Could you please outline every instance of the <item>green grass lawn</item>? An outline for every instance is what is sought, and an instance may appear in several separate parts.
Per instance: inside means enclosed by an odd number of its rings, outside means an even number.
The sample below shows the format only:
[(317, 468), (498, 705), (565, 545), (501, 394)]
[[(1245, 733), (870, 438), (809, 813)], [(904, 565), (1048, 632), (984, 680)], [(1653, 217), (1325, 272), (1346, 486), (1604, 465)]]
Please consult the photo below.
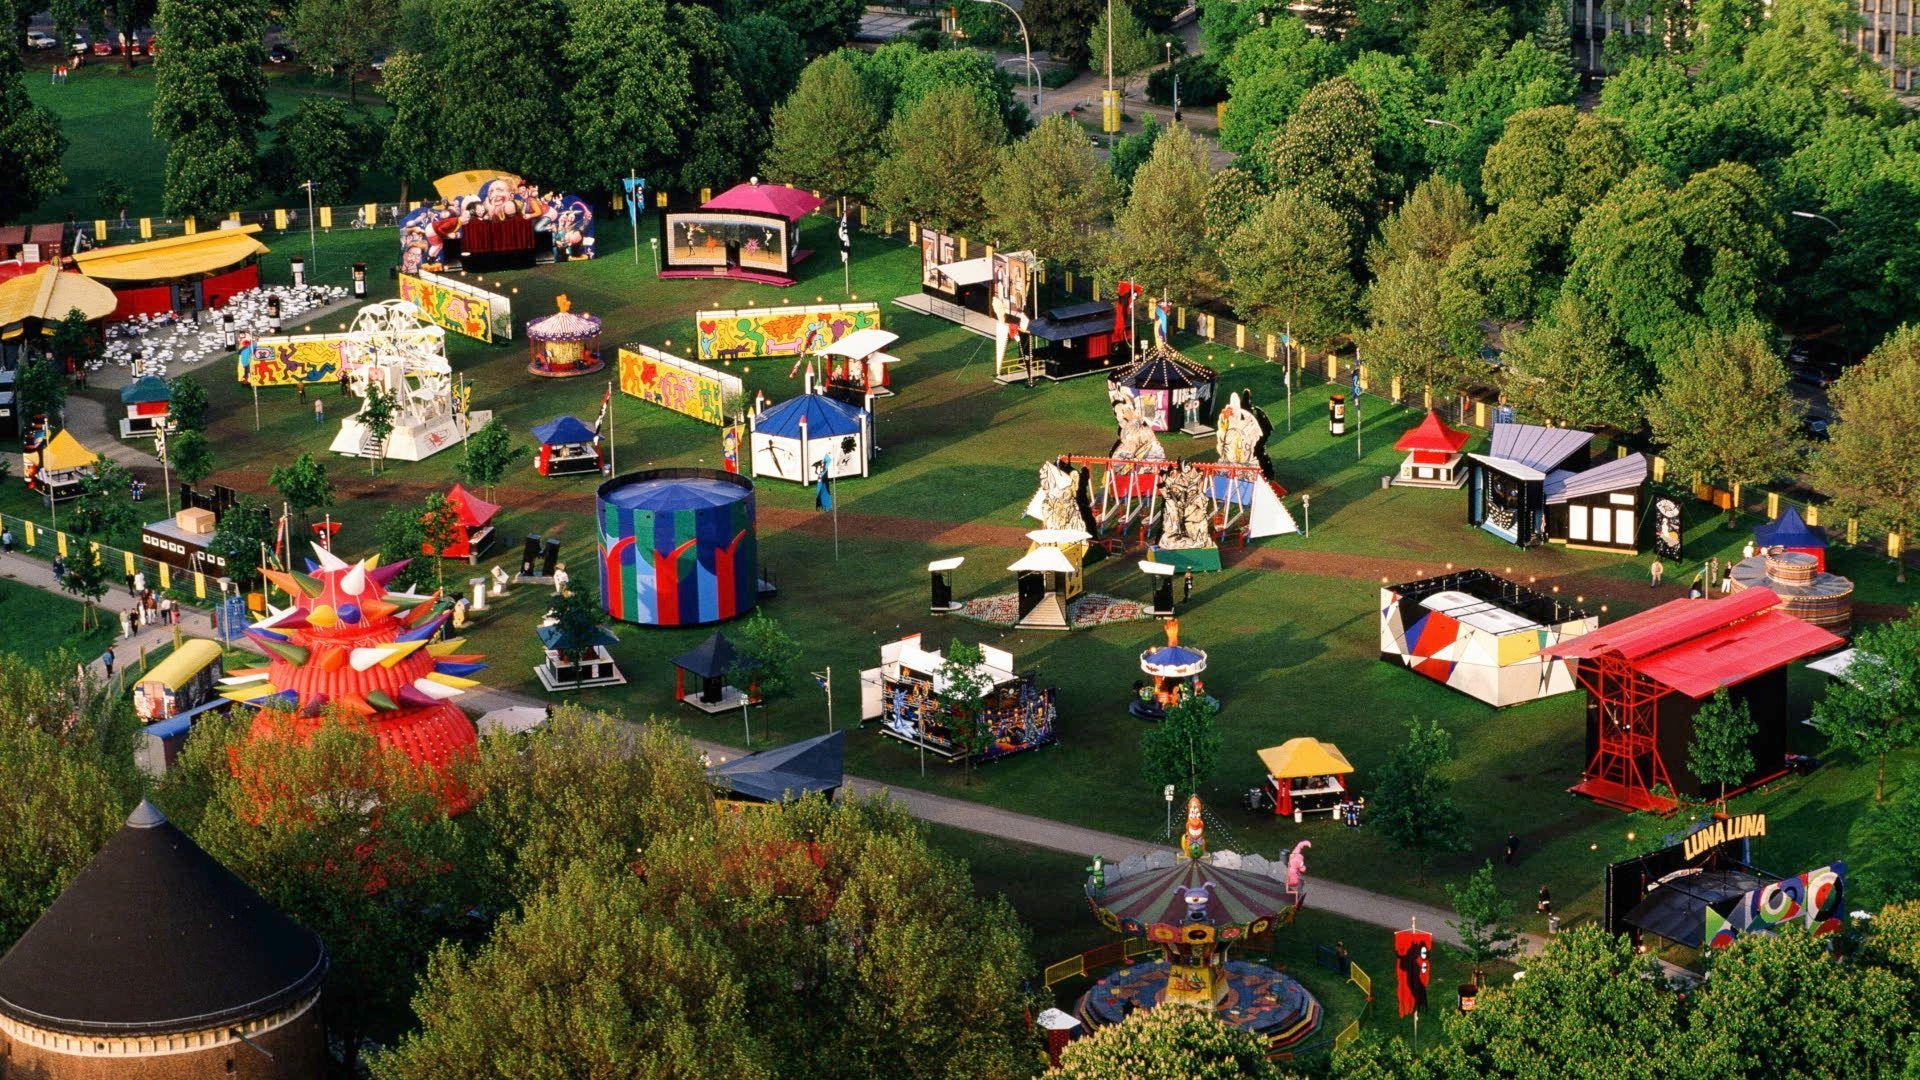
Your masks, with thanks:
[[(110, 614), (95, 612), (99, 624), (89, 629), (82, 626), (83, 604), (64, 596), (50, 595), (40, 589), (0, 576), (0, 651), (15, 654), (32, 661), (44, 661), (63, 651), (74, 658), (90, 661), (100, 655), (117, 636), (115, 618)], [(134, 658), (121, 658), (123, 664)]]
[[(95, 194), (102, 180), (118, 177), (132, 193), (130, 217), (161, 216), (167, 144), (153, 135), (151, 114), (155, 91), (151, 64), (143, 62), (130, 72), (120, 63), (91, 59), (62, 84), (53, 86), (44, 70), (31, 70), (26, 83), (31, 100), (54, 111), (70, 144), (62, 162), (68, 181), (66, 190), (40, 206), (34, 220), (62, 220), (70, 213), (84, 221), (109, 215)], [(268, 78), (269, 113), (262, 148), (270, 136), (271, 124), (292, 111), (304, 96), (339, 94), (307, 77), (275, 74)], [(363, 170), (354, 197), (356, 201), (390, 201), (399, 197), (399, 181), (382, 169)], [(296, 194), (265, 193), (243, 209), (293, 206)], [(385, 109), (378, 99), (363, 93), (361, 99), (370, 109)]]
[[(1624, 845), (1625, 818), (1564, 793), (1583, 767), (1583, 703), (1577, 693), (1500, 711), (1378, 659), (1377, 576), (1478, 564), (1590, 596), (1616, 618), (1646, 603), (1645, 559), (1552, 547), (1523, 553), (1464, 523), (1463, 494), (1378, 487), (1397, 461), (1389, 445), (1417, 417), (1370, 404), (1363, 417), (1364, 456), (1325, 429), (1326, 387), (1296, 389), (1290, 433), (1278, 369), (1210, 345), (1186, 343), (1221, 371), (1223, 389), (1248, 390), (1276, 420), (1272, 457), (1297, 517), (1301, 492), (1312, 496), (1311, 534), (1258, 541), (1260, 568), (1230, 550), (1224, 573), (1202, 576), (1182, 613), (1182, 639), (1209, 651), (1208, 686), (1223, 699), (1224, 753), (1203, 792), (1231, 846), (1271, 854), (1313, 838), (1316, 873), (1443, 905), (1439, 882), (1458, 879), (1498, 850), (1509, 828), (1520, 833), (1526, 856), (1499, 876), (1520, 898), (1549, 883), (1563, 912), (1596, 914), (1604, 861)], [(955, 528), (974, 523), (1017, 529), (1040, 463), (1062, 453), (1103, 454), (1114, 435), (1099, 378), (1025, 388), (993, 384), (989, 342), (887, 304), (887, 326), (901, 334), (895, 396), (879, 402), (874, 476), (841, 483), (838, 559), (829, 515), (814, 513), (809, 489), (775, 480), (758, 484), (762, 564), (781, 589), (765, 608), (802, 642), (806, 670), (831, 669), (836, 720), (858, 722), (860, 669), (877, 665), (879, 644), (921, 630), (936, 649), (956, 638), (999, 644), (1060, 692), (1060, 743), (983, 768), (970, 786), (957, 768), (920, 764), (910, 750), (867, 729), (849, 740), (850, 772), (1148, 839), (1164, 836), (1166, 804), (1140, 774), (1140, 723), (1124, 712), (1142, 649), (1161, 640), (1161, 626), (1144, 621), (1064, 634), (1004, 631), (925, 613), (925, 563), (934, 557), (965, 556), (957, 587), (963, 596), (1011, 592), (1014, 548), (977, 544)], [(1441, 859), (1426, 883), (1376, 831), (1257, 819), (1239, 807), (1239, 795), (1262, 779), (1255, 751), (1301, 734), (1335, 740), (1356, 764), (1363, 789), (1414, 718), (1439, 720), (1454, 736), (1459, 758), (1451, 774), (1473, 838), (1470, 850)], [(635, 340), (687, 352), (695, 309), (842, 299), (830, 223), (809, 223), (803, 245), (822, 251), (791, 290), (726, 282), (656, 280), (644, 249), (636, 271), (624, 220), (602, 228), (600, 260), (487, 275), (489, 285), (512, 295), (519, 320), (550, 312), (557, 292), (605, 320), (604, 347)], [(380, 510), (419, 503), (454, 481), (457, 451), (369, 476), (364, 461), (326, 457), (337, 423), (316, 425), (290, 389), (262, 390), (257, 431), (252, 396), (217, 364), (207, 368), (221, 481), (265, 495), (267, 472), (303, 449), (327, 459), (340, 490), (341, 552), (366, 551)], [(1787, 874), (1846, 855), (1845, 833), (1871, 793), (1871, 771), (1846, 762), (1742, 800), (1775, 816), (1759, 854), (1767, 866)], [(490, 345), (450, 336), (452, 362), (477, 387), (475, 401), (520, 434), (559, 413), (595, 417), (606, 379), (544, 380), (527, 375), (524, 341)], [(577, 584), (593, 587), (592, 478), (542, 478), (525, 464), (496, 493), (503, 546), (484, 565), (516, 562), (520, 536), (557, 536)], [(621, 626), (615, 653), (630, 683), (580, 694), (583, 702), (640, 717), (673, 714), (671, 659), (711, 631)], [(616, 394), (613, 439), (621, 468), (719, 463), (718, 429)], [(476, 617), (469, 640), (492, 659), (488, 682), (536, 693), (534, 624), (547, 602), (537, 587), (520, 587)], [(860, 237), (851, 292), (883, 302), (918, 289), (917, 254), (896, 240)], [(825, 731), (826, 697), (807, 679), (752, 715), (757, 744)], [(351, 261), (388, 265), (394, 238), (389, 230), (342, 230), (316, 236), (320, 279), (343, 281)], [(1088, 589), (1143, 600), (1150, 589), (1129, 556), (1092, 565)], [(784, 359), (731, 364), (748, 386), (779, 402), (799, 390)], [(742, 743), (742, 718), (680, 711), (677, 719), (698, 736)], [(272, 236), (265, 277), (283, 281), (288, 255), (308, 253), (308, 236)], [(1741, 543), (1744, 534), (1690, 526), (1689, 560)], [(1819, 690), (1819, 677), (1795, 673), (1791, 709), (1803, 718)], [(1211, 442), (1174, 435), (1164, 440), (1171, 455), (1211, 457)], [(1821, 741), (1796, 723), (1797, 746), (1818, 754)], [(1912, 600), (1884, 574), (1875, 596)], [(1346, 562), (1342, 576), (1318, 574), (1311, 559)], [(915, 524), (880, 535), (862, 525), (881, 519)], [(448, 588), (460, 588), (473, 570), (449, 563)], [(392, 281), (375, 272), (373, 297), (392, 295)]]

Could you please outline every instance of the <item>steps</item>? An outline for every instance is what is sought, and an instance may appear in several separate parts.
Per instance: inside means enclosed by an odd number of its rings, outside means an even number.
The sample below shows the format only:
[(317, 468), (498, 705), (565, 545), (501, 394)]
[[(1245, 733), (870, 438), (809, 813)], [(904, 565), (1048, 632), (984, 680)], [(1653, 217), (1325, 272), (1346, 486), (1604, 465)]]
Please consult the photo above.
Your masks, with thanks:
[(384, 457), (387, 442), (386, 438), (376, 438), (370, 430), (363, 437), (360, 448), (360, 456), (370, 458), (379, 458)]
[(1044, 629), (1063, 630), (1070, 629), (1065, 602), (1058, 594), (1050, 593), (1044, 597), (1016, 623), (1016, 629)]

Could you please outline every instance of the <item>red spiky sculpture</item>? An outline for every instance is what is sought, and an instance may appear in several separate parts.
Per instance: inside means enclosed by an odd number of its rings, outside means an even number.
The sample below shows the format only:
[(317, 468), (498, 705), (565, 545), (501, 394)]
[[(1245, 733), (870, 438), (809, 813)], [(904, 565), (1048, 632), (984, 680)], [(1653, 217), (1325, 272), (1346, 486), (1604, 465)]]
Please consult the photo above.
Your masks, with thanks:
[[(383, 588), (407, 563), (376, 566), (372, 559), (349, 565), (316, 544), (317, 563), (306, 573), (265, 570), (268, 581), (293, 596), (294, 604), (251, 625), (246, 635), (269, 655), (269, 666), (232, 673), (226, 697), (260, 707), (249, 738), (273, 737), (280, 723), (275, 714), (290, 716), (293, 736), (305, 740), (319, 728), (325, 710), (363, 718), (381, 745), (401, 750), (412, 761), (442, 774), (458, 757), (473, 753), (477, 740), (474, 724), (451, 700), (476, 683), (464, 677), (484, 667), (480, 656), (459, 654), (460, 639), (430, 642), (449, 615), (435, 612), (438, 596), (405, 608), (387, 599)], [(440, 792), (451, 813), (464, 812), (471, 800), (457, 784), (445, 783)]]

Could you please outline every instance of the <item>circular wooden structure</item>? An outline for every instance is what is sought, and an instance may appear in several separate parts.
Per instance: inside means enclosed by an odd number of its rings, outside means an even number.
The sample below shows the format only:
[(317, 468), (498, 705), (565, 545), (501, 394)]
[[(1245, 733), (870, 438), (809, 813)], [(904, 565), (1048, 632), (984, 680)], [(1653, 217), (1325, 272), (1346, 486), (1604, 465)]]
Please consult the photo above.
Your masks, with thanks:
[(1778, 609), (1805, 621), (1837, 633), (1845, 633), (1850, 629), (1854, 584), (1845, 577), (1819, 569), (1819, 560), (1814, 554), (1778, 547), (1771, 547), (1735, 564), (1731, 571), (1734, 591), (1766, 587), (1782, 597)]

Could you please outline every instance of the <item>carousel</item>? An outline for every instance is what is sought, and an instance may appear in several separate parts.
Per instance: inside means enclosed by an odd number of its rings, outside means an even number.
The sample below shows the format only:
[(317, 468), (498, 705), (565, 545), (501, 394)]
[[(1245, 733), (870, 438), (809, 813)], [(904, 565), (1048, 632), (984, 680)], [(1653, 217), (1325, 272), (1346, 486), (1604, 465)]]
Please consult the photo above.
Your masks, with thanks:
[(1208, 850), (1198, 795), (1191, 798), (1179, 856), (1163, 851), (1107, 867), (1097, 858), (1084, 887), (1097, 919), (1112, 932), (1145, 938), (1163, 951), (1161, 960), (1126, 965), (1098, 980), (1079, 1001), (1075, 1013), (1089, 1028), (1118, 1023), (1134, 1011), (1177, 1005), (1211, 1011), (1222, 1022), (1263, 1038), (1271, 1051), (1293, 1046), (1311, 1036), (1323, 1018), (1320, 1004), (1299, 981), (1257, 960), (1227, 958), (1230, 947), (1267, 934), (1291, 921), (1298, 906), (1305, 865), (1301, 847), (1289, 861), (1271, 862), (1259, 856)]
[(1176, 618), (1165, 623), (1167, 644), (1148, 648), (1141, 653), (1140, 666), (1151, 682), (1137, 683), (1135, 697), (1129, 708), (1129, 713), (1139, 719), (1157, 721), (1163, 719), (1167, 710), (1184, 700), (1200, 695), (1217, 711), (1220, 703), (1204, 694), (1204, 685), (1199, 677), (1207, 665), (1207, 652), (1178, 644), (1179, 624)]
[(1211, 435), (1215, 429), (1209, 424), (1218, 377), (1214, 370), (1190, 359), (1162, 341), (1152, 346), (1140, 360), (1116, 371), (1108, 380), (1109, 398), (1116, 402), (1130, 400), (1154, 432), (1178, 430), (1193, 436)]
[(539, 377), (566, 378), (591, 374), (604, 366), (599, 347), (602, 320), (590, 314), (572, 312), (569, 298), (563, 293), (556, 297), (557, 312), (528, 322), (525, 327), (530, 351), (529, 371)]

